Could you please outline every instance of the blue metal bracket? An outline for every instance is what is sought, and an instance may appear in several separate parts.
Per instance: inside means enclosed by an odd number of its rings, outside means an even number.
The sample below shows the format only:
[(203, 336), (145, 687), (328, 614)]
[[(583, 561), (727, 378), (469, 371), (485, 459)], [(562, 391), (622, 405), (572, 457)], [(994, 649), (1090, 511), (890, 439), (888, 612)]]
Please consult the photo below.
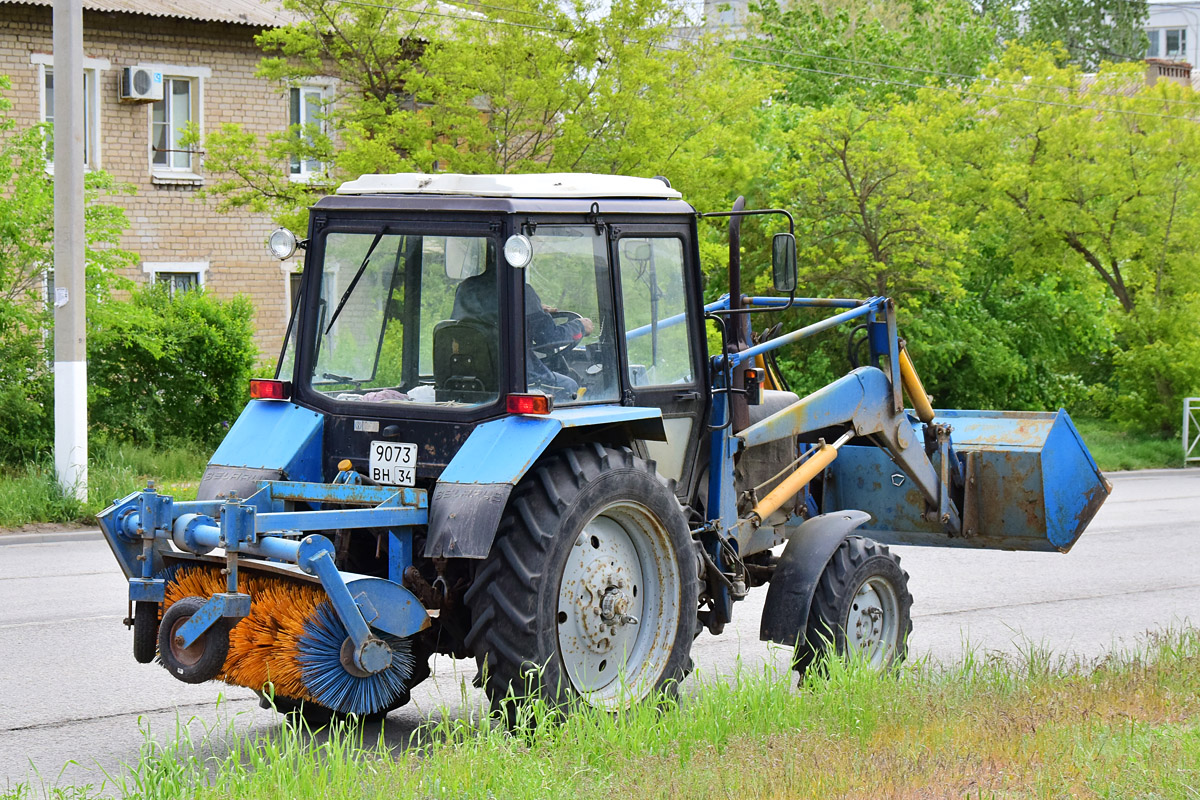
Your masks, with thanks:
[(389, 540), (388, 547), (388, 572), (389, 580), (398, 584), (402, 584), (404, 571), (413, 564), (413, 535), (411, 527), (397, 527), (388, 531)]
[(145, 602), (162, 603), (165, 598), (165, 579), (130, 578), (129, 583), (129, 601), (134, 602)]
[(900, 368), (899, 341), (894, 302), (888, 300), (885, 309), (885, 316), (887, 328), (887, 348), (889, 375), (892, 393), (892, 414), (897, 415), (904, 411), (902, 382)]
[(242, 618), (249, 614), (251, 603), (250, 595), (235, 593), (219, 593), (213, 595), (175, 634), (182, 639), (181, 646), (185, 648), (190, 646), (220, 618)]
[(168, 532), (173, 519), (172, 514), (173, 497), (158, 494), (151, 484), (146, 490), (140, 493), (138, 515), (141, 538), (154, 538), (158, 531)]
[(253, 544), (257, 542), (256, 527), (256, 510), (254, 506), (242, 504), (237, 498), (231, 498), (222, 508), (220, 517), (221, 537), (220, 545), (228, 550), (238, 550), (243, 543)]

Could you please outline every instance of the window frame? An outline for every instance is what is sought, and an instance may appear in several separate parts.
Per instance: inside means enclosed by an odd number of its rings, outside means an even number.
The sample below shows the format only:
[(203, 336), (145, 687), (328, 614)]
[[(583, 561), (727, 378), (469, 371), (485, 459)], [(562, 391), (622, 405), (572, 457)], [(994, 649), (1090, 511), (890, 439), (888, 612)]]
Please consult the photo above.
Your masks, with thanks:
[(149, 276), (149, 282), (151, 286), (158, 283), (158, 274), (163, 273), (173, 274), (180, 273), (190, 273), (196, 275), (196, 287), (202, 289), (206, 287), (206, 275), (210, 265), (208, 261), (196, 261), (192, 262), (142, 262), (142, 272)]
[[(469, 422), (495, 415), (509, 393), (523, 391), (524, 381), (522, 370), (520, 388), (514, 383), (511, 356), (513, 325), (500, 313), (500, 369), (498, 397), (495, 401), (474, 406), (453, 407), (435, 405), (366, 403), (335, 399), (313, 388), (311, 378), (317, 358), (317, 336), (322, 280), (312, 279), (302, 287), (301, 302), (292, 344), (296, 349), (292, 373), (294, 401), (335, 415), (369, 417), (381, 419), (430, 420), (441, 422)], [(439, 215), (398, 216), (369, 211), (360, 211), (347, 216), (332, 214), (325, 218), (311, 239), (306, 254), (306, 269), (319, 269), (324, 273), (325, 242), (331, 233), (377, 233), (382, 227), (389, 234), (407, 235), (480, 237), (492, 239), (499, 259), (499, 303), (502, 310), (513, 295), (512, 279), (520, 279), (520, 271), (509, 267), (500, 255), (504, 236), (503, 227), (497, 219)]]
[[(333, 100), (334, 78), (321, 77), (305, 79), (287, 86), (287, 96), (288, 130), (294, 125), (305, 125), (304, 112), (307, 105), (304, 93), (315, 91), (319, 93), (321, 106), (319, 113), (323, 115)], [(289, 181), (304, 183), (327, 178), (329, 165), (327, 162), (318, 162), (318, 169), (314, 170), (308, 168), (308, 159), (289, 159), (288, 170)], [(292, 92), (297, 92), (300, 99), (300, 107), (297, 117), (299, 123), (292, 123)], [(329, 136), (328, 121), (322, 117), (316, 121), (323, 135)], [(292, 171), (298, 166), (299, 172)]]
[[(624, 370), (624, 377), (630, 389), (635, 391), (652, 392), (680, 391), (695, 387), (699, 382), (699, 376), (705, 374), (699, 370), (700, 363), (695, 356), (696, 343), (689, 324), (693, 315), (689, 302), (691, 287), (688, 272), (688, 243), (684, 232), (643, 229), (639, 230), (625, 225), (613, 238), (613, 270), (616, 275), (616, 285), (620, 295), (618, 303), (618, 328), (621, 334), (620, 338), (622, 354), (620, 369)], [(627, 335), (630, 330), (627, 321), (625, 297), (625, 277), (621, 254), (621, 243), (629, 240), (670, 240), (679, 243), (680, 269), (680, 285), (682, 293), (684, 321), (680, 325), (684, 328), (688, 351), (688, 359), (691, 369), (691, 380), (668, 383), (655, 383), (640, 385), (633, 385)]]
[[(1152, 58), (1176, 61), (1186, 61), (1188, 57), (1187, 26), (1172, 25), (1143, 29), (1149, 41), (1146, 53), (1146, 58)], [(1168, 51), (1167, 38), (1169, 33), (1178, 33), (1180, 48), (1174, 52)]]
[[(670, 475), (678, 480), (676, 495), (685, 500), (706, 495), (707, 487), (701, 483), (702, 470), (698, 465), (698, 458), (707, 437), (706, 423), (711, 412), (712, 397), (706, 388), (709, 378), (709, 358), (697, 239), (696, 221), (669, 217), (659, 221), (641, 220), (627, 222), (614, 217), (610, 231), (611, 260), (619, 328), (619, 370), (623, 388), (623, 396), (629, 399), (628, 403), (640, 407), (654, 407), (661, 410), (670, 443), (672, 421), (685, 419), (690, 420), (680, 453), (680, 475)], [(679, 240), (683, 246), (682, 270), (686, 327), (693, 373), (691, 382), (671, 384), (632, 386), (629, 373), (630, 360), (625, 336), (627, 332), (624, 302), (623, 267), (620, 256), (621, 242), (627, 239), (669, 239)], [(647, 442), (648, 454), (655, 444)]]
[[(1187, 27), (1182, 27), (1178, 28), (1163, 28), (1163, 45), (1162, 52), (1166, 58), (1181, 60), (1186, 60), (1187, 56)], [(1178, 33), (1178, 50), (1173, 53), (1169, 46), (1170, 33)]]
[[(580, 407), (590, 405), (619, 404), (628, 387), (628, 383), (621, 374), (624, 355), (623, 337), (616, 333), (621, 324), (621, 311), (616, 292), (620, 290), (616, 280), (612, 231), (606, 228), (603, 233), (597, 230), (593, 248), (593, 264), (597, 303), (597, 314), (594, 323), (597, 330), (605, 330), (603, 323), (606, 314), (611, 321), (614, 331), (612, 362), (617, 370), (616, 397), (598, 398), (589, 393), (582, 399), (554, 401), (556, 407)], [(563, 228), (595, 230), (595, 223), (576, 217), (547, 216), (529, 216), (527, 223), (518, 229), (535, 241), (533, 259), (537, 258), (536, 237)], [(517, 314), (520, 333), (520, 350), (512, 357), (520, 362), (518, 369), (521, 376), (521, 391), (536, 392), (537, 388), (530, 388), (526, 354), (528, 343), (525, 313)], [(524, 267), (512, 270), (520, 276), (520, 308), (525, 309), (525, 292), (532, 287), (536, 293), (538, 288), (533, 286), (532, 261)], [(602, 268), (605, 275), (598, 274)]]
[[(109, 59), (84, 57), (83, 70), (89, 85), (85, 91), (85, 122), (84, 126), (85, 148), (84, 170), (102, 169), (101, 150), (101, 130), (102, 118), (99, 87), (101, 82), (101, 73), (112, 68)], [(46, 118), (53, 115), (53, 110), (47, 102), (46, 83), (47, 72), (54, 73), (54, 59), (52, 54), (36, 53), (31, 55), (31, 62), (37, 69), (37, 87), (39, 102), (39, 123), (54, 125)], [(54, 175), (53, 148), (48, 146), (45, 154), (46, 172), (50, 175)]]
[[(203, 166), (202, 160), (205, 108), (205, 80), (211, 77), (211, 69), (207, 67), (187, 67), (183, 66), (139, 63), (133, 67), (161, 72), (163, 76), (163, 100), (146, 104), (147, 146), (148, 167), (154, 183), (202, 183), (201, 171)], [(162, 102), (169, 113), (170, 83), (175, 80), (188, 81), (192, 86), (190, 106), (192, 116), (189, 122), (194, 122), (202, 137), (190, 154), (189, 166), (185, 168), (171, 166), (169, 157), (167, 164), (155, 164), (154, 109), (157, 102)]]

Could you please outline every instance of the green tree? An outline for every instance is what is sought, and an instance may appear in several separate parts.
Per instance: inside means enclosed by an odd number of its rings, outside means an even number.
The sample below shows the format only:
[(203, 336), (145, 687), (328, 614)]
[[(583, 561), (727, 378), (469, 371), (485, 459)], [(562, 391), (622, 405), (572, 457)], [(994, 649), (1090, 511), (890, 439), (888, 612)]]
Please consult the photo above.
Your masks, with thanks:
[(1148, 3), (1144, 0), (1026, 0), (1021, 5), (1022, 39), (1026, 44), (1062, 45), (1067, 55), (1067, 61), (1089, 71), (1097, 70), (1103, 62), (1137, 61), (1143, 58), (1147, 43), (1144, 28), (1149, 16)]
[[(12, 105), (0, 96), (0, 461), (15, 462), (32, 458), (49, 447), (53, 428), (52, 328), (54, 314), (45, 294), (52, 282), (53, 252), (53, 181), (46, 173), (44, 125), (19, 130), (7, 113)], [(105, 172), (91, 171), (85, 177), (86, 286), (89, 312), (116, 286), (122, 285), (116, 270), (131, 264), (134, 256), (117, 245), (126, 226), (124, 209), (103, 199), (127, 191)], [(0, 89), (8, 89), (8, 79), (0, 75)]]
[(967, 236), (954, 226), (954, 217), (946, 213), (952, 177), (938, 160), (917, 106), (904, 105), (866, 110), (852, 97), (830, 107), (802, 113), (787, 137), (788, 151), (779, 181), (779, 201), (795, 209), (802, 281), (828, 292), (847, 292), (860, 296), (894, 296), (902, 301), (919, 296), (955, 297), (960, 293), (959, 270)]
[[(324, 113), (326, 136), (314, 126), (297, 126), (277, 135), (261, 137), (229, 125), (206, 140), (207, 166), (227, 176), (211, 188), (226, 208), (244, 207), (269, 211), (291, 226), (301, 225), (304, 206), (338, 181), (367, 173), (405, 171), (509, 172), (574, 171), (669, 176), (698, 203), (724, 202), (733, 187), (756, 171), (755, 112), (772, 87), (764, 77), (738, 69), (712, 39), (679, 37), (680, 12), (665, 0), (623, 0), (599, 16), (583, 4), (567, 6), (546, 0), (525, 0), (451, 13), (416, 3), (411, 9), (321, 0), (286, 0), (300, 22), (262, 34), (259, 41), (267, 52), (259, 73), (286, 86), (319, 74), (337, 78), (339, 91)], [(284, 167), (292, 157), (313, 158), (329, 164), (330, 181), (302, 185), (291, 182)]]
[(945, 158), (955, 166), (961, 206), (972, 213), (966, 224), (995, 243), (1014, 276), (1030, 286), (1053, 274), (1076, 286), (1084, 277), (1102, 292), (1091, 313), (1105, 316), (1113, 337), (1113, 350), (1093, 353), (1090, 370), (1109, 392), (1101, 407), (1133, 424), (1169, 430), (1177, 425), (1180, 398), (1200, 388), (1199, 329), (1185, 320), (1194, 318), (1200, 282), (1196, 253), (1200, 250), (1199, 191), (1200, 135), (1194, 119), (1200, 100), (1190, 89), (1167, 81), (1147, 88), (1137, 66), (1111, 68), (1092, 79), (1073, 67), (1059, 68), (1047, 55), (1014, 46), (991, 78), (974, 84), (969, 104), (951, 96), (929, 94), (926, 101), (941, 108), (938, 125), (947, 132)]
[(751, 23), (754, 33), (737, 47), (740, 57), (777, 64), (784, 84), (783, 99), (794, 105), (823, 107), (844, 96), (853, 96), (866, 106), (915, 98), (917, 90), (929, 81), (939, 85), (962, 83), (961, 75), (974, 76), (999, 53), (1004, 32), (1013, 30), (1013, 12), (1004, 6), (982, 11), (966, 0), (920, 0), (906, 4), (797, 2), (784, 4), (776, 0), (762, 0)]

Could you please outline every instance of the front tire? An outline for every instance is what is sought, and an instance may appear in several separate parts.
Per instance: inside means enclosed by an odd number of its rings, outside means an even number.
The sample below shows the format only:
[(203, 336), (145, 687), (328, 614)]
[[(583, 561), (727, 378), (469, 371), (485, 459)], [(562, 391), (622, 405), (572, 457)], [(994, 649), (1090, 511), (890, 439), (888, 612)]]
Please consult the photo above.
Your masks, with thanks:
[(218, 619), (187, 648), (174, 641), (177, 633), (206, 603), (206, 599), (195, 596), (187, 596), (173, 603), (163, 615), (158, 632), (158, 648), (160, 663), (177, 679), (186, 683), (203, 683), (216, 677), (221, 671), (229, 651), (229, 624), (226, 618)]
[(907, 639), (912, 630), (911, 613), (912, 597), (907, 588), (908, 574), (901, 569), (899, 557), (891, 553), (889, 548), (865, 537), (853, 535), (845, 539), (831, 557), (818, 583), (810, 610), (806, 635), (795, 650), (793, 666), (802, 676), (831, 645), (837, 656), (844, 659), (859, 658), (876, 671), (884, 671), (902, 662), (907, 653)]
[(155, 658), (157, 652), (159, 624), (159, 604), (151, 602), (139, 601), (134, 604), (133, 632), (134, 636), (134, 657), (137, 662), (143, 664), (151, 663)]
[(560, 451), (543, 457), (515, 489), (488, 558), (484, 561), (465, 597), (473, 620), (466, 642), (476, 656), (494, 710), (512, 712), (505, 701), (538, 695), (556, 708), (577, 700), (598, 708), (617, 709), (644, 700), (659, 691), (672, 692), (690, 668), (690, 648), (698, 623), (698, 558), (683, 512), (670, 489), (649, 464), (626, 449), (594, 445)]

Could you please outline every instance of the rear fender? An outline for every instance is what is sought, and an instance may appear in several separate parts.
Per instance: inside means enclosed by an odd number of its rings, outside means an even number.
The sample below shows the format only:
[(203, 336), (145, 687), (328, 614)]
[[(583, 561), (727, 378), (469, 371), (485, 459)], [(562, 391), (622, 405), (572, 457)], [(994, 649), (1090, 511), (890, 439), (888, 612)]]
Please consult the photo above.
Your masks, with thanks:
[(809, 613), (817, 584), (828, 562), (846, 536), (871, 519), (869, 514), (854, 509), (816, 516), (803, 522), (791, 535), (769, 584), (760, 627), (760, 639), (793, 647), (806, 636)]
[(210, 460), (202, 478), (197, 493), (198, 499), (209, 500), (227, 497), (232, 490), (245, 499), (256, 491), (260, 480), (281, 480), (322, 482), (321, 459), (324, 416), (319, 413), (288, 402), (269, 400), (250, 400)]
[(610, 441), (618, 428), (619, 438), (666, 441), (660, 409), (599, 405), (554, 410), (550, 415), (512, 415), (478, 425), (442, 473), (430, 498), (429, 527), (424, 554), (428, 557), (487, 558), (511, 491), (555, 440), (567, 430), (576, 440), (594, 435), (594, 441)]

